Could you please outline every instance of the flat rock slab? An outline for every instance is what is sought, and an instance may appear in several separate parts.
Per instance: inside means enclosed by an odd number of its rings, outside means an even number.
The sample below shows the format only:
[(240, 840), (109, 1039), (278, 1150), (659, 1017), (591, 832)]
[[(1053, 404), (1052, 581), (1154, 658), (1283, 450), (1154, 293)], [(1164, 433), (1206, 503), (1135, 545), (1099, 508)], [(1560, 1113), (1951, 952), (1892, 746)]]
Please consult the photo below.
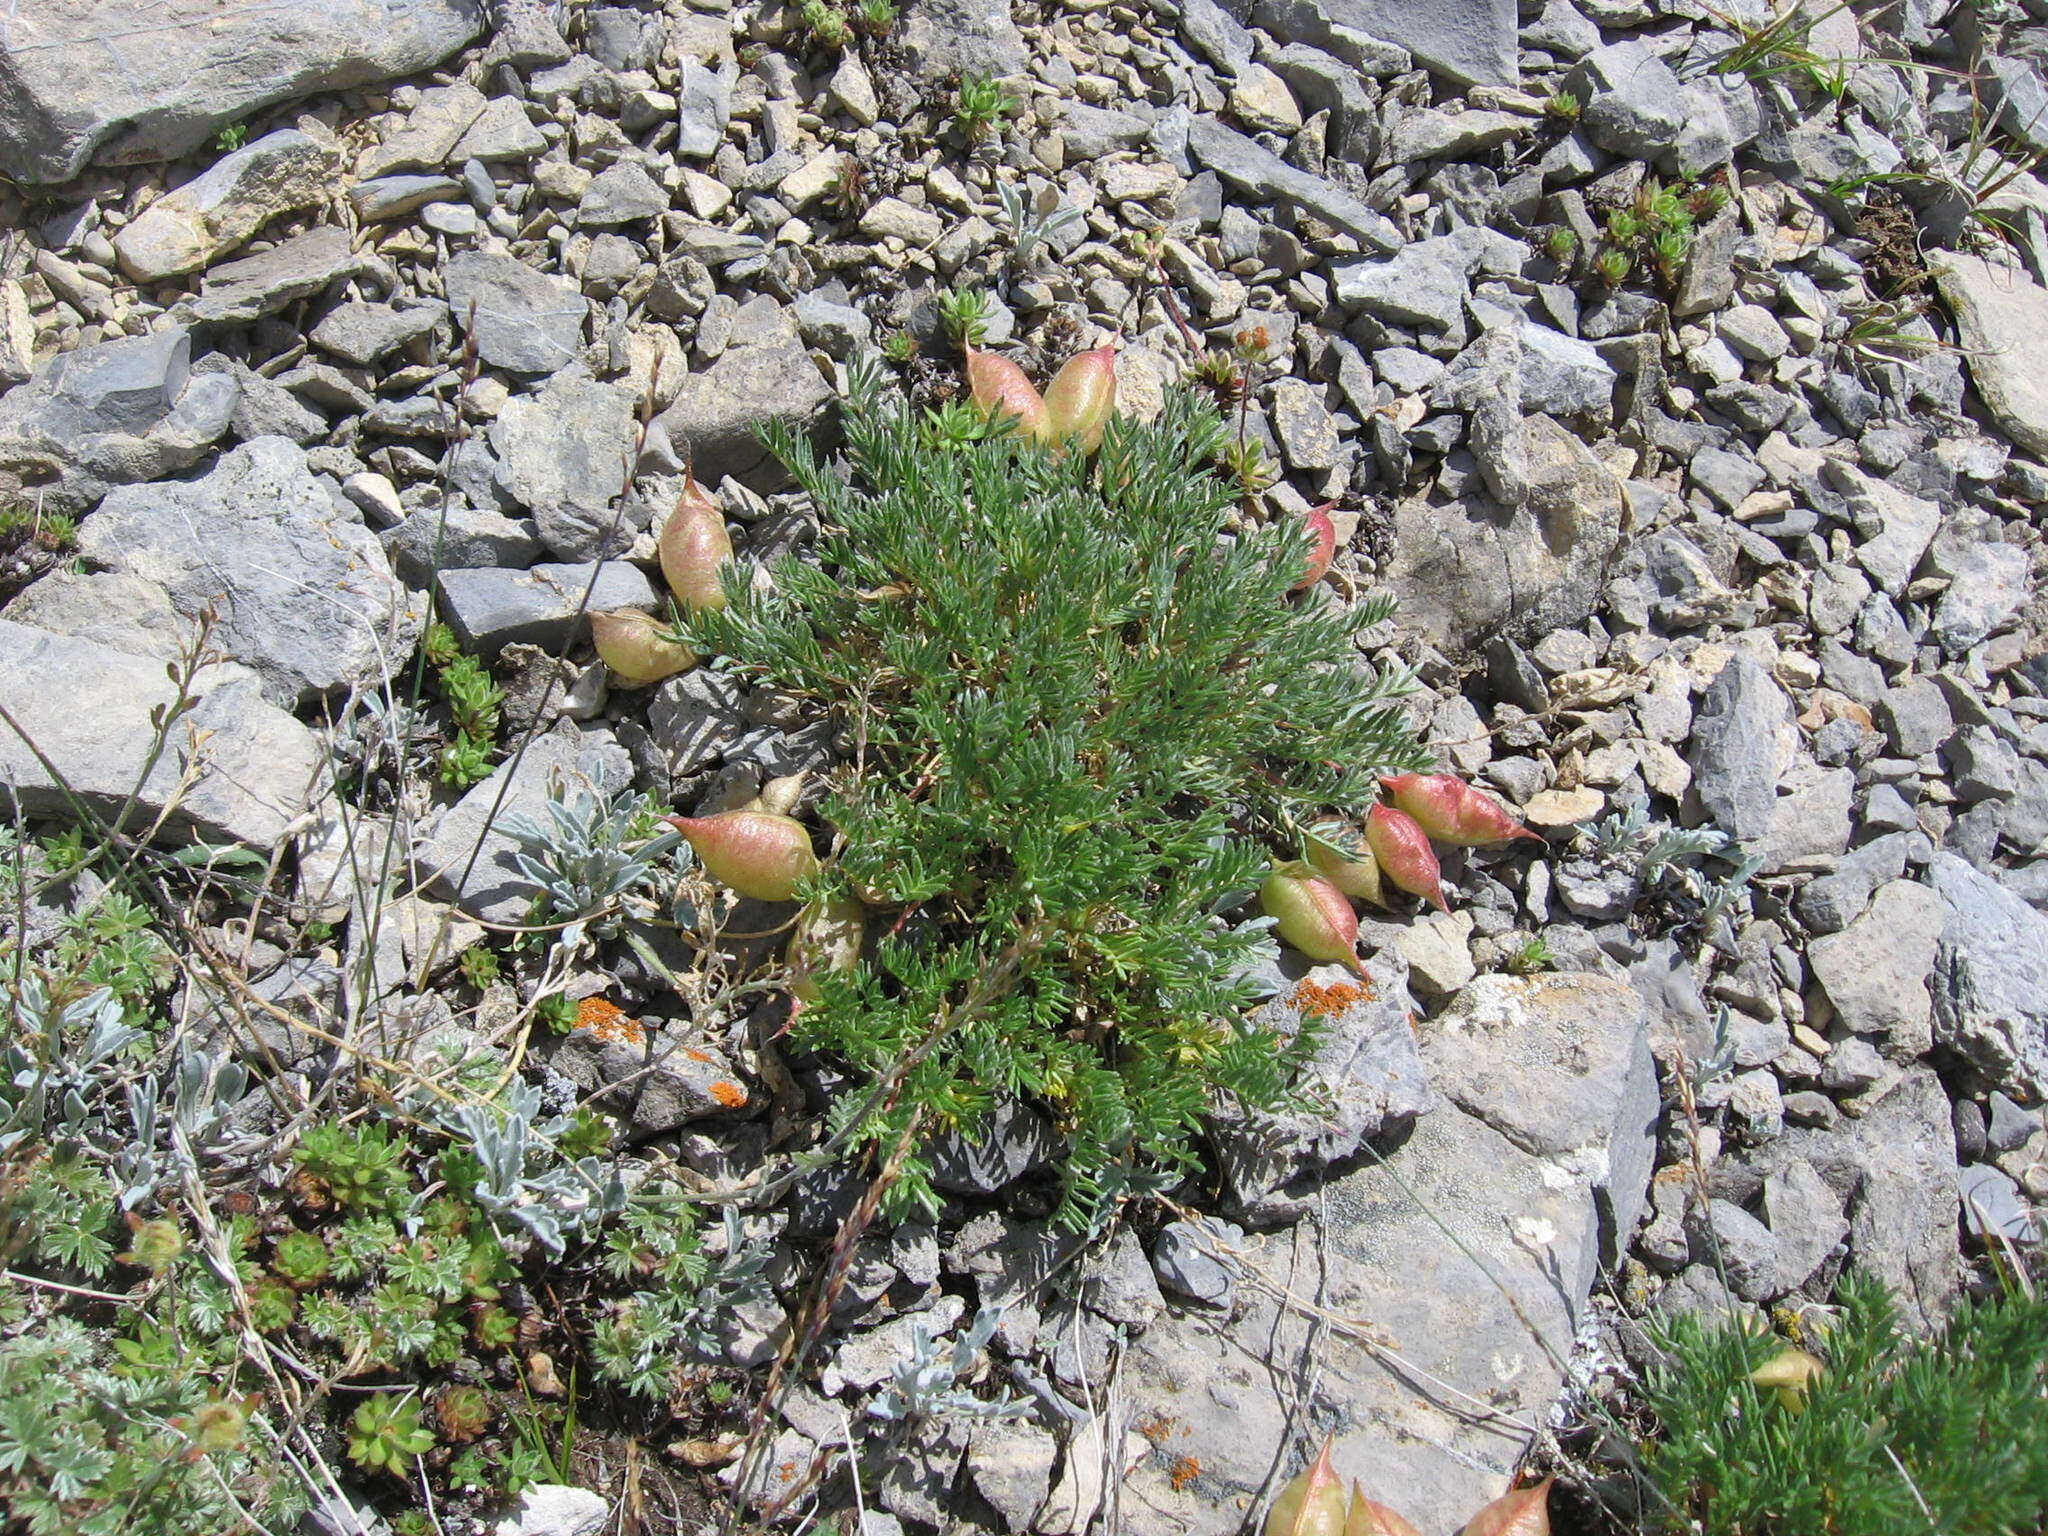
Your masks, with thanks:
[(1979, 395), (1994, 420), (2020, 447), (2035, 455), (2048, 454), (2048, 292), (2021, 270), (1960, 252), (1942, 251), (1930, 254), (1929, 262), (1941, 294), (1955, 317), (1971, 376)]
[(211, 642), (261, 675), (266, 697), (286, 708), (355, 684), (377, 685), (409, 653), (422, 618), (390, 567), (384, 548), (352, 506), (338, 505), (311, 473), (304, 450), (282, 437), (262, 437), (236, 448), (199, 479), (118, 488), (80, 525), (79, 552), (88, 563), (155, 581), (187, 621), (211, 606), (219, 613)]
[(743, 476), (760, 467), (767, 455), (757, 433), (771, 421), (782, 422), (800, 435), (824, 413), (834, 394), (801, 342), (792, 318), (778, 313), (760, 341), (730, 349), (706, 370), (689, 374), (681, 382), (675, 401), (657, 420), (676, 450), (692, 462), (698, 478), (709, 484), (726, 475)]
[(1967, 1059), (1995, 1087), (2032, 1101), (2048, 1095), (2048, 918), (1957, 856), (1938, 852), (1930, 865), (1929, 881), (1945, 907), (1932, 987), (1935, 1040)]
[(124, 272), (139, 283), (150, 283), (197, 269), (242, 245), (276, 214), (316, 205), (324, 198), (340, 159), (337, 150), (296, 129), (285, 129), (267, 135), (220, 159), (204, 173), (155, 201), (112, 241)]
[[(92, 810), (108, 818), (119, 814), (154, 746), (153, 712), (170, 708), (177, 695), (161, 661), (0, 619), (0, 701), (20, 730), (0, 726), (0, 773), (27, 815), (75, 819), (65, 786)], [(237, 665), (207, 668), (195, 683), (200, 702), (172, 724), (168, 745), (142, 783), (127, 829), (136, 833), (172, 807), (161, 836), (167, 843), (200, 838), (270, 848), (279, 841), (312, 798), (324, 762), (320, 746), (306, 726), (264, 701), (256, 676)], [(188, 750), (196, 745), (197, 777), (178, 795)]]
[(1500, 634), (1521, 640), (1580, 623), (1592, 613), (1621, 537), (1623, 504), (1620, 482), (1570, 431), (1540, 414), (1524, 423), (1528, 492), (1521, 506), (1509, 508), (1485, 496), (1466, 496), (1440, 504), (1409, 497), (1395, 506), (1391, 554), (1382, 580), (1399, 602), (1399, 621), (1453, 655), (1471, 651)]
[[(1648, 1180), (1657, 1097), (1643, 1000), (1629, 985), (1599, 976), (1563, 975), (1539, 978), (1483, 977), (1457, 1019), (1424, 1028), (1423, 1057), (1447, 1102), (1421, 1117), (1404, 1146), (1326, 1186), (1316, 1219), (1278, 1235), (1235, 1245), (1242, 1311), (1227, 1324), (1202, 1311), (1164, 1313), (1126, 1353), (1123, 1382), (1132, 1422), (1170, 1426), (1122, 1490), (1128, 1528), (1190, 1536), (1233, 1536), (1334, 1430), (1336, 1468), (1433, 1535), (1449, 1532), (1500, 1492), (1558, 1391), (1602, 1251), (1634, 1221)], [(1199, 1476), (1174, 1487), (1183, 1456), (1200, 1463)]]
[(345, 280), (363, 277), (388, 292), (396, 287), (396, 276), (385, 262), (372, 253), (354, 251), (347, 232), (331, 225), (306, 231), (264, 252), (213, 267), (204, 276), (200, 298), (179, 307), (197, 324), (208, 326), (244, 325), (281, 310), (301, 299), (312, 297)]
[(442, 270), (445, 295), (457, 322), (473, 340), (484, 363), (518, 373), (543, 374), (561, 369), (581, 352), (588, 304), (576, 286), (566, 279), (541, 273), (506, 255), (466, 251), (451, 258)]
[(358, 86), (428, 68), (477, 37), (485, 23), (482, 0), (276, 0), (259, 4), (222, 4), (220, 0), (37, 0), (8, 10), (0, 70), (0, 172), (26, 182), (61, 182), (78, 173), (97, 150), (103, 163), (126, 164), (176, 158), (202, 146), (216, 130), (262, 106), (317, 91)]
[(191, 371), (191, 335), (185, 328), (173, 327), (144, 336), (99, 343), (60, 354), (0, 398), (0, 492), (18, 492), (25, 484), (50, 511), (83, 512), (115, 486), (155, 479), (192, 466), (228, 428), (241, 396), (236, 380), (224, 373), (196, 378)]
[(1404, 48), (1434, 73), (1461, 84), (1518, 85), (1518, 12), (1515, 0), (1319, 0), (1315, 7), (1328, 21), (1344, 25)]
[(415, 861), (430, 890), (486, 922), (518, 922), (524, 917), (536, 889), (511, 860), (520, 845), (502, 830), (509, 817), (544, 818), (551, 786), (585, 784), (608, 796), (629, 785), (633, 769), (627, 752), (603, 732), (580, 733), (573, 726), (533, 739), (523, 754), (500, 765), (447, 812), (429, 840), (415, 852)]

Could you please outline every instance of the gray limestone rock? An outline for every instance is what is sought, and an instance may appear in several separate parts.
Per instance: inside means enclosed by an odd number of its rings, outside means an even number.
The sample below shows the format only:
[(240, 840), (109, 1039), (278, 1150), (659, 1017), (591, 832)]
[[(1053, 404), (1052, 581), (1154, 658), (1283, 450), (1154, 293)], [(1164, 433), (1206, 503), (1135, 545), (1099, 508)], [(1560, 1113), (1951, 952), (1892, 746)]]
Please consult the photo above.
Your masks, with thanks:
[(445, 304), (431, 300), (409, 302), (402, 306), (354, 301), (339, 305), (321, 320), (310, 336), (314, 344), (352, 364), (366, 367), (393, 350), (430, 333), (447, 313)]
[(502, 828), (512, 816), (543, 817), (551, 786), (586, 785), (605, 797), (629, 785), (633, 773), (628, 755), (606, 732), (565, 725), (531, 740), (524, 753), (503, 763), (446, 812), (430, 836), (414, 852), (414, 860), (431, 891), (486, 922), (519, 922), (527, 911), (535, 889), (511, 860), (519, 845)]
[(1314, 966), (1285, 950), (1273, 964), (1277, 995), (1254, 1011), (1250, 1021), (1291, 1039), (1310, 1011), (1322, 1018), (1321, 1036), (1297, 1083), (1311, 1108), (1273, 1112), (1228, 1105), (1212, 1113), (1211, 1126), (1233, 1213), (1255, 1224), (1268, 1224), (1300, 1214), (1315, 1198), (1324, 1170), (1353, 1156), (1365, 1141), (1400, 1132), (1430, 1104), (1429, 1090), (1408, 1018), (1411, 1014), (1406, 963), (1397, 953), (1384, 952), (1369, 962), (1363, 982), (1339, 966)]
[[(151, 754), (156, 729), (151, 716), (170, 709), (177, 696), (160, 657), (146, 657), (0, 619), (0, 700), (16, 727), (0, 734), (0, 777), (28, 816), (70, 816), (71, 793), (106, 818), (119, 814)], [(229, 663), (204, 669), (195, 683), (198, 705), (173, 725), (174, 750), (161, 753), (141, 785), (128, 830), (139, 831), (177, 802), (161, 833), (167, 841), (241, 842), (266, 850), (276, 844), (316, 796), (324, 760), (317, 739), (296, 719), (265, 701), (256, 675)], [(189, 742), (197, 769), (191, 784), (179, 790)]]
[(1561, 88), (1574, 94), (1581, 104), (1580, 126), (1603, 148), (1632, 159), (1654, 160), (1677, 145), (1687, 126), (1687, 104), (1682, 86), (1668, 65), (1640, 39), (1631, 39), (1602, 47), (1583, 57), (1565, 77)]
[(113, 245), (125, 273), (139, 283), (151, 283), (202, 267), (244, 243), (275, 215), (322, 202), (340, 161), (337, 149), (290, 128), (267, 135), (223, 157), (202, 174), (153, 203), (114, 237)]
[(1764, 666), (1745, 653), (1735, 653), (1703, 694), (1694, 722), (1691, 759), (1698, 798), (1719, 829), (1739, 843), (1759, 842), (1771, 832), (1779, 780), (1789, 763), (1789, 735), (1793, 728), (1791, 703)]
[(1776, 1249), (1776, 1274), (1771, 1294), (1782, 1294), (1799, 1289), (1820, 1268), (1848, 1235), (1850, 1228), (1843, 1214), (1843, 1200), (1804, 1158), (1795, 1158), (1765, 1177), (1764, 1208)]
[(60, 567), (39, 579), (9, 602), (4, 611), (7, 619), (53, 633), (85, 640), (131, 654), (165, 660), (178, 654), (191, 636), (191, 625), (177, 613), (163, 589), (153, 581), (128, 573), (111, 571), (75, 572)]
[(444, 291), (458, 325), (471, 336), (484, 363), (516, 373), (543, 374), (557, 372), (581, 352), (588, 304), (573, 282), (564, 278), (543, 274), (506, 255), (465, 251), (452, 257), (442, 269)]
[(618, 556), (631, 546), (635, 527), (616, 513), (614, 505), (627, 486), (636, 438), (636, 396), (625, 386), (596, 382), (575, 372), (556, 376), (538, 394), (511, 399), (487, 431), (499, 461), (498, 479), (513, 499), (533, 516), (543, 540), (556, 558), (573, 561)]
[(2033, 1100), (2048, 1095), (2048, 918), (1955, 855), (1937, 852), (1930, 865), (1929, 880), (1946, 907), (1932, 985), (1935, 1038), (1970, 1062), (1992, 1085)]
[(1404, 243), (1399, 232), (1388, 219), (1336, 184), (1287, 163), (1249, 138), (1211, 117), (1199, 116), (1189, 125), (1188, 146), (1199, 162), (1255, 198), (1289, 200), (1334, 227), (1354, 236), (1370, 251), (1389, 253)]
[(970, 71), (997, 77), (1019, 74), (1027, 69), (1031, 56), (1004, 0), (911, 0), (902, 9), (895, 29), (911, 72), (920, 83), (935, 88), (948, 85), (960, 73)]
[(79, 172), (98, 150), (103, 161), (121, 164), (176, 158), (200, 147), (217, 130), (262, 106), (317, 91), (359, 86), (429, 68), (477, 36), (485, 20), (479, 0), (343, 0), (224, 8), (214, 0), (43, 0), (10, 13), (0, 75), (0, 173), (29, 182), (63, 182)]
[(450, 158), (458, 142), (485, 110), (486, 98), (468, 83), (459, 82), (425, 89), (401, 126), (387, 140), (363, 150), (354, 167), (357, 180), (366, 182), (407, 172), (438, 172)]
[(177, 308), (199, 325), (221, 327), (245, 325), (277, 312), (302, 299), (315, 297), (337, 284), (354, 279), (365, 280), (388, 292), (396, 286), (395, 274), (380, 257), (352, 250), (348, 233), (338, 227), (320, 226), (288, 239), (268, 251), (210, 267), (203, 278), (200, 297)]
[[(1226, 1323), (1198, 1310), (1161, 1315), (1125, 1353), (1122, 1383), (1134, 1417), (1156, 1416), (1183, 1428), (1203, 1467), (1199, 1485), (1173, 1486), (1174, 1450), (1148, 1459), (1125, 1478), (1124, 1506), (1146, 1508), (1157, 1527), (1197, 1536), (1227, 1536), (1334, 1431), (1338, 1474), (1398, 1493), (1398, 1504), (1425, 1531), (1450, 1531), (1498, 1493), (1527, 1443), (1507, 1418), (1539, 1420), (1553, 1399), (1598, 1265), (1605, 1218), (1594, 1188), (1601, 1181), (1648, 1179), (1655, 1084), (1646, 1057), (1619, 1077), (1579, 1077), (1564, 1107), (1596, 1139), (1558, 1155), (1533, 1152), (1453, 1102), (1425, 1114), (1386, 1168), (1370, 1160), (1321, 1191), (1322, 1220), (1267, 1239), (1249, 1259), (1261, 1274), (1324, 1312), (1280, 1305), (1266, 1288), (1241, 1287), (1240, 1316)], [(1524, 1062), (1557, 1072), (1563, 1036), (1541, 1026), (1548, 1004), (1524, 997), (1540, 1024), (1534, 1036), (1503, 1028), (1493, 1039), (1494, 1061), (1472, 1063), (1490, 1077), (1513, 1077)], [(1590, 982), (1585, 1044), (1613, 1029), (1641, 1044), (1642, 1007), (1599, 978), (1546, 978), (1546, 983)], [(1639, 1076), (1650, 1085), (1649, 1107), (1638, 1130), (1624, 1110)], [(1627, 1062), (1631, 1050), (1600, 1045), (1599, 1060)], [(1593, 1127), (1602, 1120), (1621, 1141), (1610, 1146)], [(1370, 1324), (1329, 1326), (1315, 1319), (1331, 1315)], [(1562, 1019), (1569, 985), (1555, 989)], [(1472, 1414), (1474, 1397), (1498, 1414)]]
[(613, 560), (596, 563), (535, 565), (530, 569), (441, 569), (435, 579), (442, 612), (464, 646), (490, 659), (511, 643), (534, 644), (557, 650), (569, 639), (580, 613), (630, 607), (653, 611), (660, 602), (652, 583), (636, 566)]
[(933, 1140), (929, 1152), (933, 1183), (949, 1192), (993, 1195), (1022, 1178), (1051, 1166), (1064, 1150), (1059, 1136), (1041, 1114), (1011, 1098), (1004, 1098), (969, 1130), (946, 1132)]
[(312, 474), (303, 449), (283, 438), (267, 437), (236, 447), (198, 479), (117, 488), (80, 527), (78, 553), (92, 565), (142, 576), (164, 588), (177, 611), (189, 621), (211, 606), (218, 614), (211, 643), (258, 672), (269, 700), (287, 707), (358, 684), (376, 685), (409, 653), (423, 619), (356, 508), (331, 496)]
[(1284, 41), (1304, 41), (1328, 48), (1333, 33), (1352, 32), (1404, 50), (1434, 73), (1462, 85), (1516, 86), (1518, 82), (1518, 13), (1513, 0), (1306, 0), (1299, 5), (1261, 6), (1258, 19)]
[(1241, 1246), (1245, 1239), (1241, 1228), (1210, 1216), (1167, 1223), (1155, 1241), (1151, 1259), (1160, 1286), (1171, 1293), (1214, 1307), (1228, 1309), (1235, 1294), (1238, 1272), (1235, 1261), (1224, 1249)]
[(1529, 492), (1520, 508), (1506, 509), (1488, 497), (1468, 495), (1442, 502), (1414, 496), (1394, 505), (1393, 532), (1381, 582), (1399, 599), (1401, 621), (1450, 655), (1470, 652), (1497, 636), (1526, 641), (1560, 627), (1582, 623), (1593, 611), (1621, 536), (1625, 510), (1620, 481), (1574, 434), (1548, 417), (1530, 416), (1523, 427)]
[(1944, 923), (1944, 904), (1933, 891), (1913, 881), (1895, 880), (1877, 889), (1868, 909), (1842, 932), (1813, 940), (1807, 952), (1808, 963), (1846, 1028), (1860, 1034), (1883, 1035), (1895, 1053), (1906, 1058), (1924, 1053), (1933, 1044), (1927, 979), (1933, 970)]
[(2008, 625), (2030, 593), (2030, 560), (2027, 551), (2017, 545), (1999, 542), (1973, 545), (1954, 560), (1954, 578), (1937, 605), (1932, 626), (1933, 639), (1951, 656), (1959, 656)]
[(2017, 267), (1995, 264), (1985, 258), (1956, 251), (1936, 251), (1928, 259), (1942, 295), (1955, 317), (1973, 383), (1991, 416), (2021, 449), (2036, 455), (2048, 454), (2048, 369), (2043, 366), (2040, 351), (2048, 331), (2048, 291)]
[(1370, 259), (1337, 267), (1332, 274), (1338, 302), (1380, 319), (1441, 332), (1461, 326), (1469, 286), (1463, 251), (1447, 237), (1405, 245), (1384, 258)]
[(742, 311), (741, 322), (752, 324), (761, 339), (729, 349), (708, 368), (685, 376), (673, 403), (656, 421), (678, 452), (693, 460), (696, 475), (709, 484), (727, 475), (746, 476), (761, 466), (766, 454), (756, 434), (767, 423), (775, 420), (801, 433), (815, 424), (833, 398), (833, 391), (801, 343), (794, 319), (768, 298), (754, 300)]
[(1630, 983), (1591, 973), (1561, 973), (1534, 977), (1483, 975), (1466, 987), (1436, 1021), (1425, 1054), (1434, 1087), (1457, 1105), (1534, 1156), (1566, 1160), (1585, 1156), (1601, 1218), (1600, 1245), (1603, 1263), (1617, 1263), (1644, 1205), (1653, 1154), (1652, 1136), (1660, 1105), (1645, 999)]
[(550, 1065), (582, 1090), (625, 1116), (636, 1135), (661, 1135), (695, 1121), (727, 1116), (748, 1109), (754, 1098), (731, 1064), (709, 1041), (621, 1017), (588, 1027), (576, 1027), (558, 1041), (548, 1058)]
[(192, 376), (190, 330), (173, 326), (149, 335), (83, 346), (57, 356), (25, 382), (0, 395), (0, 491), (21, 494), (27, 487), (48, 510), (75, 514), (86, 510), (115, 486), (157, 479), (192, 466), (229, 427), (239, 396), (229, 375)]
[(1740, 1207), (1723, 1200), (1712, 1200), (1689, 1211), (1687, 1221), (1692, 1253), (1715, 1264), (1737, 1296), (1754, 1303), (1769, 1300), (1778, 1294), (1779, 1255), (1772, 1230)]
[(523, 570), (544, 552), (531, 521), (510, 518), (495, 509), (474, 509), (458, 497), (451, 500), (445, 511), (437, 504), (421, 508), (380, 536), (401, 579), (422, 590), (432, 584), (436, 572), (447, 569), (501, 567)]

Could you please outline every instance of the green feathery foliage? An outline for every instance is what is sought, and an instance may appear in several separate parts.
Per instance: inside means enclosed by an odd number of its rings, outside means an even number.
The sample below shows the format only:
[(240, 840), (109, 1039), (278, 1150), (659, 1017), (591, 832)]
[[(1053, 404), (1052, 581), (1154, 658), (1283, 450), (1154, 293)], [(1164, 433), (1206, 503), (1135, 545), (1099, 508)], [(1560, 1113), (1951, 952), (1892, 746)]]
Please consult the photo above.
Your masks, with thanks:
[[(1212, 472), (1226, 433), (1213, 408), (1176, 392), (1153, 425), (1112, 421), (1097, 456), (1059, 455), (1002, 434), (947, 446), (880, 390), (879, 368), (858, 368), (845, 414), (850, 480), (787, 432), (769, 442), (814, 500), (823, 526), (820, 563), (780, 562), (771, 594), (728, 571), (729, 608), (693, 618), (692, 641), (747, 676), (835, 705), (860, 751), (822, 807), (845, 841), (825, 881), (914, 914), (859, 973), (823, 979), (824, 1002), (798, 1017), (798, 1034), (876, 1076), (904, 1072), (904, 1091), (881, 1104), (853, 1102), (860, 1138), (893, 1149), (909, 1130), (973, 1129), (996, 1095), (1025, 1095), (1048, 1106), (1070, 1141), (1063, 1220), (1080, 1224), (1135, 1162), (1187, 1164), (1194, 1130), (1218, 1093), (1261, 1104), (1283, 1098), (1299, 1057), (1243, 1022), (1253, 994), (1243, 974), (1261, 933), (1229, 922), (1276, 856), (1298, 854), (1306, 824), (1331, 811), (1361, 816), (1378, 794), (1374, 774), (1425, 765), (1395, 706), (1412, 685), (1406, 674), (1377, 675), (1360, 660), (1359, 634), (1389, 614), (1384, 600), (1345, 608), (1318, 591), (1289, 596), (1311, 545), (1292, 524), (1230, 532), (1236, 490)], [(915, 1156), (892, 1194), (899, 1207), (933, 1201)]]
[(1997, 1536), (2048, 1529), (2048, 1298), (2019, 1286), (1993, 1303), (1963, 1302), (1938, 1337), (1923, 1341), (1903, 1332), (1892, 1299), (1876, 1281), (1852, 1275), (1841, 1287), (1839, 1319), (1819, 1344), (1827, 1369), (1787, 1404), (1751, 1381), (1750, 1372), (1783, 1347), (1782, 1342), (1729, 1327), (1711, 1331), (1690, 1315), (1674, 1319), (1664, 1339), (1669, 1363), (1649, 1381), (1646, 1396), (1661, 1429), (1643, 1448), (1644, 1468), (1663, 1498), (1646, 1511), (1655, 1529), (1711, 1536), (1876, 1536), (1885, 1533)]

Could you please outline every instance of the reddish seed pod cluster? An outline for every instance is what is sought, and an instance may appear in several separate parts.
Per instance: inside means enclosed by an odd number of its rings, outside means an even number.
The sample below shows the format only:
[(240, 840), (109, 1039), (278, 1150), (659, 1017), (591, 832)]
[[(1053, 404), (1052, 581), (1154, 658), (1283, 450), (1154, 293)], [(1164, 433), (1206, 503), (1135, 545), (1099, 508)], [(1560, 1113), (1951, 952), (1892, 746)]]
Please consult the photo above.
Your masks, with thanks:
[[(1332, 1465), (1333, 1441), (1327, 1439), (1314, 1463), (1284, 1486), (1269, 1510), (1262, 1536), (1421, 1536), (1416, 1527), (1389, 1507), (1369, 1499), (1356, 1483), (1348, 1491)], [(1552, 1479), (1545, 1479), (1541, 1484), (1511, 1492), (1483, 1507), (1463, 1528), (1461, 1536), (1551, 1536), (1547, 1502)]]
[[(1308, 862), (1279, 865), (1261, 888), (1261, 904), (1285, 942), (1312, 958), (1357, 967), (1357, 921), (1345, 897), (1359, 897), (1385, 907), (1387, 885), (1450, 912), (1441, 885), (1441, 867), (1431, 839), (1463, 847), (1495, 844), (1519, 837), (1542, 841), (1539, 835), (1518, 823), (1500, 803), (1452, 774), (1385, 776), (1380, 782), (1394, 802), (1375, 804), (1368, 813), (1361, 833), (1340, 823), (1322, 823), (1309, 842)], [(1355, 857), (1343, 851), (1362, 841)]]
[(1062, 366), (1042, 396), (1015, 362), (972, 347), (966, 349), (968, 382), (974, 403), (990, 418), (1010, 420), (1013, 431), (1049, 446), (1071, 445), (1088, 454), (1098, 447), (1115, 405), (1115, 347), (1106, 345), (1075, 356)]

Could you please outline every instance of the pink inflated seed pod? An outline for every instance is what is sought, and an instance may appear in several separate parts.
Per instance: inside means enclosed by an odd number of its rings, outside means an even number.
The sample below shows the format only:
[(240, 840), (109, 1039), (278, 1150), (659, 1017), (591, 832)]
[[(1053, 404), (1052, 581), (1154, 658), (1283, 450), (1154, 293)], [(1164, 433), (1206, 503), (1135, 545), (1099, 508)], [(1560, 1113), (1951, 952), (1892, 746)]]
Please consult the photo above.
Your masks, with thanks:
[(1345, 1488), (1331, 1466), (1332, 1441), (1327, 1440), (1313, 1463), (1283, 1486), (1270, 1509), (1262, 1529), (1262, 1536), (1344, 1536), (1348, 1503)]
[(1047, 435), (1051, 441), (1072, 443), (1088, 454), (1098, 448), (1105, 428), (1115, 408), (1115, 346), (1107, 345), (1077, 355), (1064, 364), (1048, 385), (1044, 395)]
[(971, 397), (978, 408), (991, 419), (1010, 421), (1013, 431), (1042, 441), (1048, 434), (1046, 403), (1018, 365), (1008, 359), (970, 346), (966, 350), (966, 369)]
[(1363, 975), (1365, 970), (1356, 952), (1358, 929), (1357, 917), (1343, 893), (1299, 862), (1279, 866), (1267, 877), (1260, 889), (1261, 910), (1275, 919), (1275, 930), (1286, 943), (1311, 959), (1342, 964)]
[(1460, 846), (1485, 846), (1523, 837), (1543, 843), (1541, 835), (1518, 823), (1500, 802), (1452, 774), (1409, 774), (1381, 777), (1381, 786), (1393, 796), (1395, 804), (1414, 819), (1432, 839)]
[(1333, 561), (1336, 547), (1336, 530), (1329, 513), (1332, 503), (1310, 508), (1304, 519), (1313, 542), (1303, 575), (1291, 586), (1290, 591), (1301, 591), (1313, 586), (1327, 573)]
[(1382, 804), (1374, 806), (1366, 819), (1365, 838), (1385, 878), (1402, 890), (1426, 900), (1447, 914), (1449, 910), (1441, 889), (1439, 861), (1423, 829), (1412, 816), (1395, 807)]
[(733, 559), (733, 548), (720, 507), (691, 476), (686, 476), (685, 488), (663, 528), (658, 545), (659, 560), (666, 581), (679, 603), (691, 610), (724, 608), (728, 602), (720, 577), (721, 568)]
[(589, 617), (594, 645), (600, 658), (611, 671), (628, 684), (640, 686), (658, 682), (694, 667), (699, 659), (690, 648), (669, 638), (669, 627), (651, 614), (635, 609), (592, 612)]
[(799, 883), (819, 870), (807, 828), (791, 817), (761, 812), (731, 811), (704, 818), (670, 816), (664, 819), (690, 842), (700, 863), (711, 876), (742, 895), (763, 901), (791, 900)]

